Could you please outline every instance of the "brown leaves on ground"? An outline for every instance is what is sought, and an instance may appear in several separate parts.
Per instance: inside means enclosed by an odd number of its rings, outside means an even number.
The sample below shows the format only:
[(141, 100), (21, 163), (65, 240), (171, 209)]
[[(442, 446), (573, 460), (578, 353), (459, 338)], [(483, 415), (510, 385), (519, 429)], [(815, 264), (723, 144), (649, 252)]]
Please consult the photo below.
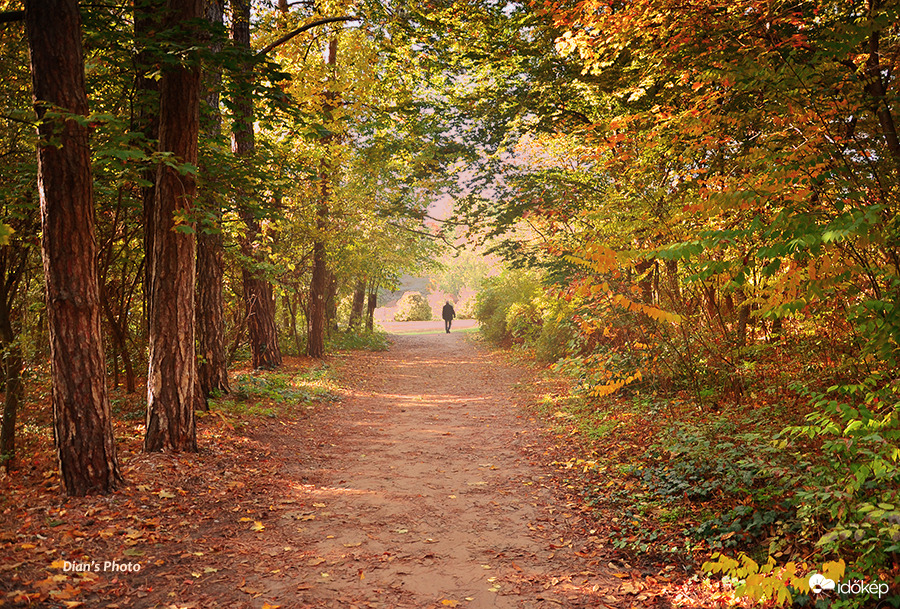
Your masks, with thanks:
[[(259, 562), (243, 543), (233, 543), (245, 531), (260, 536), (273, 509), (270, 499), (278, 496), (286, 483), (280, 472), (284, 463), (265, 442), (236, 432), (225, 416), (207, 416), (198, 425), (199, 454), (146, 454), (141, 452), (141, 425), (119, 420), (116, 427), (120, 463), (126, 483), (108, 497), (62, 498), (50, 438), (30, 435), (28, 429), (21, 435), (25, 456), (11, 474), (0, 480), (0, 606), (29, 606), (50, 602), (69, 607), (264, 607), (266, 600), (247, 604), (246, 593), (233, 583), (235, 566), (252, 571)], [(295, 436), (297, 456), (313, 453), (307, 416), (274, 423), (261, 418), (245, 421), (256, 431), (275, 424)], [(287, 370), (299, 370), (312, 363), (293, 359)], [(39, 413), (25, 411), (21, 417), (26, 423), (43, 417)], [(45, 403), (31, 408), (49, 408)]]
[[(401, 584), (378, 582), (388, 574), (396, 574), (398, 583), (415, 572), (428, 579), (431, 566), (456, 543), (423, 512), (398, 513), (390, 522), (372, 521), (357, 528), (334, 512), (336, 502), (354, 500), (340, 485), (340, 468), (370, 459), (367, 449), (354, 451), (363, 418), (377, 409), (364, 399), (375, 392), (372, 374), (380, 370), (379, 354), (355, 354), (340, 361), (342, 379), (355, 389), (344, 391), (344, 398), (359, 399), (353, 412), (344, 412), (340, 403), (292, 408), (275, 416), (226, 415), (202, 417), (198, 426), (199, 454), (142, 454), (139, 422), (117, 422), (118, 447), (126, 485), (109, 496), (63, 499), (47, 434), (25, 434), (29, 457), (2, 484), (0, 511), (0, 606), (213, 608), (218, 607), (265, 609), (299, 606), (283, 599), (318, 593), (323, 586), (350, 586), (332, 598), (336, 604), (302, 606), (378, 607), (422, 607)], [(454, 482), (458, 490), (443, 495), (449, 510), (465, 499), (483, 507), (486, 524), (508, 513), (498, 497), (532, 497), (535, 514), (523, 529), (525, 551), (497, 549), (472, 567), (489, 599), (513, 599), (525, 594), (548, 607), (613, 607), (724, 606), (728, 592), (687, 584), (681, 567), (646, 563), (607, 547), (608, 525), (618, 515), (595, 512), (562, 470), (546, 467), (576, 447), (566, 437), (543, 433), (522, 413), (511, 459), (534, 474), (498, 477), (508, 465), (480, 458)], [(478, 607), (485, 600), (465, 595), (436, 594), (428, 607)], [(460, 409), (486, 435), (503, 424), (464, 402)], [(509, 385), (503, 373), (487, 367), (477, 382)], [(447, 444), (462, 441), (464, 429), (438, 434)], [(402, 464), (413, 466), (423, 454), (412, 445)], [(306, 360), (288, 360), (287, 371), (299, 371), (312, 365)], [(384, 467), (383, 462), (360, 467), (370, 473)], [(399, 396), (413, 409), (422, 399)], [(523, 405), (534, 397), (527, 391), (517, 398)], [(36, 420), (35, 412), (25, 413), (22, 420)]]

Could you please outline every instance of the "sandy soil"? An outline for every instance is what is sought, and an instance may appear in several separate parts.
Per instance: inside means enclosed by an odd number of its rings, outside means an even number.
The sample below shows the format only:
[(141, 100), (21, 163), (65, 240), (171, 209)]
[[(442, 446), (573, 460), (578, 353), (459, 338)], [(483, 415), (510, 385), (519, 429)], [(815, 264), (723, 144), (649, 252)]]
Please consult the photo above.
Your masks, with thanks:
[(541, 449), (541, 435), (530, 429), (514, 403), (513, 385), (521, 374), (477, 350), (460, 332), (395, 335), (391, 352), (359, 356), (365, 373), (338, 412), (345, 424), (331, 429), (322, 440), (331, 456), (314, 471), (283, 471), (284, 476), (298, 480), (292, 495), (274, 509), (282, 511), (275, 524), (267, 524), (266, 536), (290, 550), (304, 548), (302, 557), (273, 574), (271, 569), (246, 580), (246, 587), (286, 607), (591, 607), (645, 605), (633, 589), (622, 588), (623, 566), (608, 561), (592, 537), (589, 523), (572, 506), (560, 505), (548, 472), (528, 456)]

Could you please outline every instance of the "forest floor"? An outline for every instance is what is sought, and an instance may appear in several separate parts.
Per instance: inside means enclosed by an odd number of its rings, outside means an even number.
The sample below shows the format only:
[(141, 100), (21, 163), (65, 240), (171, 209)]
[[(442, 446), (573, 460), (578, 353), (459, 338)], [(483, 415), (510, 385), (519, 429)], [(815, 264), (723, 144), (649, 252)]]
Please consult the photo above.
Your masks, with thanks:
[(534, 386), (526, 370), (509, 365), (460, 332), (445, 333), (439, 323), (393, 337), (389, 352), (356, 352), (335, 358), (323, 368), (298, 357), (287, 362), (286, 374), (308, 374), (309, 370), (334, 370), (341, 386), (290, 407), (277, 400), (242, 412), (214, 407), (200, 422), (198, 455), (141, 454), (139, 420), (116, 425), (125, 485), (107, 497), (61, 499), (48, 438), (27, 449), (38, 454), (0, 483), (0, 606), (233, 608), (370, 607), (389, 608), (714, 607), (711, 596), (702, 601), (682, 570), (619, 553), (604, 544), (602, 530), (615, 517), (586, 506), (551, 464), (561, 448), (532, 409)]

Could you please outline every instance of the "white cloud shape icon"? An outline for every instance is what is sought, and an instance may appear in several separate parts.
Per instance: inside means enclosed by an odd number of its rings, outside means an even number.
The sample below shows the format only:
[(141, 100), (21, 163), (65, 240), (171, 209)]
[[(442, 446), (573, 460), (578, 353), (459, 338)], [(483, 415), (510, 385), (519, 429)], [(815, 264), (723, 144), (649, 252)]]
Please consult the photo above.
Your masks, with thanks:
[(835, 584), (834, 580), (826, 578), (824, 575), (816, 573), (809, 578), (809, 585), (812, 591), (817, 594), (827, 590), (835, 590)]

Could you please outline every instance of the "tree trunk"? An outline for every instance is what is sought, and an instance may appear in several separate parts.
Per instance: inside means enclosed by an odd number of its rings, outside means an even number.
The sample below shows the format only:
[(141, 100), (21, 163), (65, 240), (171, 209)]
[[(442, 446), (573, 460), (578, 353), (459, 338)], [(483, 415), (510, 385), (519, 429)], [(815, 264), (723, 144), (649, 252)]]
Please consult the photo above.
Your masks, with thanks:
[[(126, 375), (126, 393), (132, 393), (136, 392), (135, 375), (130, 356), (128, 352), (127, 337), (127, 330), (113, 312), (106, 290), (101, 285), (100, 296), (101, 306), (113, 339), (113, 347), (117, 355), (121, 356)], [(114, 371), (115, 375), (115, 383), (117, 387), (119, 380), (118, 373), (118, 367), (116, 366)], [(124, 322), (127, 320), (120, 320)]]
[[(891, 110), (890, 102), (882, 75), (886, 70), (881, 61), (880, 44), (880, 33), (876, 30), (870, 34), (868, 41), (868, 54), (866, 62), (866, 72), (865, 87), (873, 101), (874, 111), (882, 128), (882, 135), (896, 167), (900, 167), (900, 142)], [(868, 0), (867, 4), (870, 18), (874, 20), (878, 17), (879, 2), (875, 0)]]
[(654, 269), (650, 268), (654, 266), (654, 260), (642, 260), (635, 264), (635, 268), (638, 275), (646, 275), (641, 278), (639, 282), (643, 304), (649, 305), (653, 304), (653, 279)]
[(294, 341), (295, 351), (297, 355), (303, 354), (302, 343), (297, 326), (297, 319), (300, 306), (299, 302), (295, 302), (290, 292), (285, 298), (285, 302), (287, 307), (290, 320), (290, 327), (291, 335)]
[[(194, 229), (190, 220), (196, 189), (195, 176), (190, 172), (182, 174), (172, 167), (160, 163), (157, 177), (153, 216), (153, 248), (151, 258), (151, 286), (147, 422), (144, 449), (149, 452), (164, 450), (181, 451), (197, 451), (194, 410), (198, 407), (195, 346), (195, 277), (196, 249)], [(167, 68), (163, 73), (160, 84), (160, 118), (159, 151), (172, 153), (178, 162), (196, 166), (198, 154), (200, 74), (196, 53), (191, 53), (181, 64)], [(203, 16), (203, 0), (168, 0), (165, 18), (170, 27), (183, 29), (182, 42), (186, 47), (198, 37), (191, 22)]]
[[(309, 299), (309, 331), (307, 345), (307, 355), (314, 358), (324, 358), (324, 337), (326, 324), (327, 268), (325, 242), (329, 211), (329, 201), (331, 194), (331, 168), (326, 150), (320, 169), (320, 177), (321, 189), (319, 202), (316, 208), (316, 235), (313, 245), (313, 263)], [(334, 37), (329, 41), (326, 60), (327, 65), (336, 66), (338, 42)], [(327, 91), (325, 108), (326, 114), (334, 105), (333, 94)], [(322, 139), (322, 144), (327, 148), (333, 136), (329, 135)]]
[(735, 294), (739, 299), (737, 314), (736, 335), (735, 339), (737, 344), (741, 347), (746, 346), (747, 328), (750, 316), (751, 310), (750, 304), (747, 299), (742, 289), (736, 289)]
[(377, 286), (371, 286), (368, 295), (366, 322), (366, 329), (372, 331), (374, 326), (374, 312), (377, 307)]
[(7, 293), (0, 295), (0, 352), (2, 352), (2, 366), (0, 366), (0, 380), (4, 394), (3, 419), (0, 428), (0, 466), (8, 471), (13, 466), (15, 458), (15, 435), (17, 414), (23, 395), (23, 385), (21, 379), (23, 367), (23, 357), (16, 330), (13, 326), (14, 307), (19, 295), (19, 287), (24, 273), (28, 255), (28, 248), (21, 244), (0, 246), (0, 280)]
[(337, 318), (337, 304), (338, 282), (335, 273), (330, 270), (327, 271), (326, 287), (325, 312), (326, 318), (326, 326), (328, 337), (339, 330)]
[(76, 0), (26, 0), (25, 6), (36, 112), (40, 121), (38, 151), (38, 184), (41, 204), (42, 250), (50, 340), (52, 395), (55, 440), (63, 491), (70, 496), (110, 492), (121, 480), (115, 449), (106, 379), (106, 363), (101, 337), (101, 317), (94, 231), (94, 207), (88, 129), (83, 123), (50, 113), (50, 108), (58, 108), (83, 118), (88, 113), (81, 39), (81, 21)]
[(355, 287), (354, 293), (348, 325), (348, 329), (353, 329), (360, 321), (362, 319), (365, 306), (366, 288), (366, 283), (364, 279), (359, 279)]
[(16, 453), (15, 442), (15, 433), (18, 409), (24, 394), (24, 388), (22, 382), (21, 375), (23, 368), (23, 360), (21, 350), (18, 344), (14, 344), (6, 349), (3, 365), (3, 370), (5, 377), (5, 386), (2, 427), (0, 427), (0, 466), (8, 471), (14, 465)]
[[(135, 45), (138, 50), (134, 59), (137, 71), (135, 87), (135, 107), (133, 113), (136, 118), (135, 131), (143, 134), (149, 148), (156, 148), (159, 131), (159, 80), (148, 75), (156, 71), (158, 62), (153, 52), (146, 48), (159, 34), (164, 6), (164, 0), (134, 0), (133, 12)], [(149, 309), (151, 282), (151, 265), (146, 262), (150, 258), (153, 247), (153, 238), (152, 217), (155, 199), (156, 167), (148, 167), (141, 171), (141, 176), (149, 185), (140, 187), (143, 206), (143, 220), (145, 261), (143, 282), (144, 302), (144, 333), (149, 327)]]
[[(310, 285), (308, 326), (307, 355), (314, 358), (324, 358), (324, 349), (326, 278), (327, 274), (324, 239), (318, 237), (313, 245), (313, 261), (312, 276)], [(324, 232), (324, 222), (320, 219), (328, 213), (319, 211), (317, 223)]]
[[(251, 349), (251, 363), (254, 368), (274, 369), (282, 364), (282, 355), (279, 347), (275, 313), (274, 289), (257, 269), (245, 266), (242, 272), (244, 298), (248, 322), (248, 332)], [(255, 144), (253, 121), (253, 104), (249, 88), (245, 82), (243, 88), (239, 83), (234, 103), (235, 118), (232, 135), (232, 150), (237, 157), (253, 155)], [(233, 0), (231, 32), (235, 46), (250, 55), (250, 0)], [(246, 208), (240, 215), (247, 227), (247, 234), (241, 245), (241, 250), (247, 261), (256, 260), (258, 256), (254, 249), (254, 242), (260, 234), (260, 223)], [(249, 66), (244, 73), (251, 71)]]
[[(197, 371), (200, 390), (205, 399), (215, 392), (221, 394), (229, 392), (225, 343), (224, 303), (222, 289), (224, 278), (224, 246), (221, 228), (221, 209), (213, 197), (206, 197), (201, 191), (199, 204), (205, 209), (207, 221), (198, 227), (197, 238), (197, 250), (196, 327), (198, 356)], [(205, 103), (201, 121), (204, 134), (208, 139), (215, 140), (221, 136), (222, 117), (219, 108), (219, 91), (222, 79), (220, 67), (204, 70), (202, 82)], [(206, 18), (214, 27), (223, 25), (224, 5), (223, 0), (207, 0)], [(210, 43), (210, 52), (215, 53), (221, 52), (222, 44), (215, 40)], [(204, 162), (200, 163), (201, 174), (208, 172)]]
[(665, 288), (668, 293), (670, 306), (676, 311), (683, 309), (682, 297), (678, 277), (678, 265), (677, 260), (667, 260), (664, 261), (665, 273)]

